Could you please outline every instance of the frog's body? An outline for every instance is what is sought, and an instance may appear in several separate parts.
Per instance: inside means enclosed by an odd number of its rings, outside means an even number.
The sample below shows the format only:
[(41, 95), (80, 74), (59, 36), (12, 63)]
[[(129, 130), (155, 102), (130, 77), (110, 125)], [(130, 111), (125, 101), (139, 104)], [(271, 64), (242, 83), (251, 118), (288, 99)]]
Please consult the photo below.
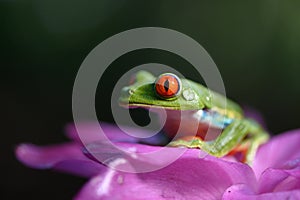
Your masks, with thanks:
[(245, 161), (249, 163), (251, 162), (259, 145), (268, 139), (268, 134), (255, 122), (249, 119), (244, 118), (242, 109), (237, 104), (223, 96), (206, 88), (202, 85), (187, 79), (179, 79), (175, 74), (163, 74), (156, 79), (153, 75), (145, 71), (141, 71), (136, 74), (135, 82), (131, 85), (123, 88), (120, 99), (120, 104), (132, 107), (152, 108), (159, 112), (163, 107), (167, 112), (167, 118), (164, 127), (165, 132), (170, 136), (175, 136), (176, 140), (170, 143), (171, 146), (183, 146), (191, 148), (200, 148), (210, 154), (219, 157), (226, 155), (235, 150), (243, 147), (241, 151), (247, 150), (245, 154)]
[[(196, 110), (198, 111), (191, 110), (178, 112), (177, 110), (166, 110), (167, 118), (166, 116), (166, 121), (164, 125), (164, 130), (170, 137), (174, 137), (178, 138), (191, 135), (194, 135), (201, 138), (203, 140), (209, 141), (215, 139), (219, 135), (220, 131), (229, 125), (232, 121), (232, 119), (223, 116), (218, 114), (218, 113), (207, 110)], [(209, 128), (209, 134), (207, 134)], [(179, 129), (180, 126), (180, 131)]]

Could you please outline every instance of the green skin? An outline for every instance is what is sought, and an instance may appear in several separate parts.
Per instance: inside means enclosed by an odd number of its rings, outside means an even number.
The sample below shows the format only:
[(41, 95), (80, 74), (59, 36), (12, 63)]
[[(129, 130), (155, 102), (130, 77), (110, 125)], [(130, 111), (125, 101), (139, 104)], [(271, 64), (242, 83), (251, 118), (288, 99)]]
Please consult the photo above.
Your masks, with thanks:
[[(230, 124), (220, 131), (223, 131), (214, 141), (203, 141), (202, 139), (195, 137), (189, 139), (185, 138), (180, 138), (170, 143), (169, 146), (178, 146), (192, 148), (199, 148), (212, 155), (217, 157), (221, 157), (226, 155), (237, 147), (247, 146), (247, 149), (245, 157), (245, 162), (251, 164), (257, 150), (260, 145), (268, 140), (268, 133), (257, 123), (251, 119), (244, 118), (242, 109), (237, 104), (223, 96), (206, 88), (202, 85), (187, 79), (181, 79), (182, 85), (182, 92), (176, 98), (164, 99), (157, 95), (154, 88), (156, 78), (150, 73), (146, 71), (139, 71), (135, 76), (135, 82), (131, 85), (123, 88), (119, 100), (121, 105), (130, 107), (153, 108), (159, 108), (184, 111), (194, 111), (203, 110), (217, 112), (219, 116), (223, 116), (228, 119), (232, 120)], [(184, 94), (188, 94), (185, 91), (192, 95), (192, 99), (185, 98)]]

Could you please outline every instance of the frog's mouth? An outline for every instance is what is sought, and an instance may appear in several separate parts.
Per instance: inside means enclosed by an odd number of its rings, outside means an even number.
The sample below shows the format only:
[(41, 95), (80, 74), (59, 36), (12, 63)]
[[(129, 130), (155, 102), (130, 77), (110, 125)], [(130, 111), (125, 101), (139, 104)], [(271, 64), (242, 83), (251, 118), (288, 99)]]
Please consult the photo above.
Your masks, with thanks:
[(119, 105), (122, 107), (129, 109), (134, 109), (141, 108), (149, 110), (150, 109), (156, 109), (160, 110), (164, 109), (171, 110), (179, 110), (180, 108), (173, 106), (161, 106), (152, 104), (136, 103), (129, 103), (119, 102)]

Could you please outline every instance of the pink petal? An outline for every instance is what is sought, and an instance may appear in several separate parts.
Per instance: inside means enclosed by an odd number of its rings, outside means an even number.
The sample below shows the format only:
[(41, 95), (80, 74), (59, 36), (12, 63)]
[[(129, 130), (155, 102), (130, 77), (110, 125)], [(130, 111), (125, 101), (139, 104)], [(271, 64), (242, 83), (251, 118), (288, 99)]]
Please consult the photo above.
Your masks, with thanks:
[[(268, 168), (272, 167), (273, 168), (280, 168), (284, 169), (298, 166), (299, 162), (295, 162), (300, 159), (300, 130), (293, 130), (295, 131), (290, 131), (280, 135), (274, 137), (268, 142), (260, 147), (257, 153), (253, 164), (253, 168), (255, 173), (258, 178), (262, 172)], [(295, 166), (290, 166), (293, 165)]]
[(82, 147), (75, 143), (67, 143), (65, 144), (55, 145), (44, 147), (40, 147), (30, 144), (23, 144), (19, 145), (16, 149), (16, 155), (19, 160), (26, 165), (33, 168), (42, 169), (52, 169), (86, 177), (90, 177), (99, 173), (105, 168), (101, 165), (87, 158), (81, 151)]
[[(101, 122), (99, 126), (99, 122), (83, 122), (79, 124), (77, 124), (77, 128), (81, 129), (80, 130), (80, 135), (78, 135), (78, 132), (74, 124), (68, 124), (65, 129), (66, 133), (69, 138), (78, 142), (84, 141), (85, 144), (91, 143), (97, 141), (102, 141), (106, 139), (108, 139), (111, 141), (134, 142), (140, 142), (138, 141), (155, 144), (159, 144), (160, 142), (164, 142), (165, 138), (160, 134), (149, 138), (147, 139), (142, 139), (131, 136), (126, 133), (117, 126), (109, 123)], [(153, 134), (149, 131), (147, 131), (143, 130), (124, 126), (125, 129), (132, 134), (137, 135), (147, 136)], [(105, 135), (99, 133), (99, 129), (100, 125)]]
[[(168, 148), (157, 146), (153, 146), (133, 143), (129, 143), (117, 142), (109, 144), (100, 142), (96, 142), (90, 144), (85, 147), (87, 149), (86, 153), (91, 157), (101, 162), (106, 164), (110, 162), (115, 159), (120, 158), (126, 159), (130, 165), (127, 165), (124, 169), (124, 166), (118, 170), (127, 171), (132, 168), (131, 165), (135, 166), (134, 172), (138, 171), (141, 172), (141, 171), (146, 172), (163, 167), (174, 161), (184, 153), (187, 150), (183, 148)], [(196, 150), (198, 154), (201, 151)], [(125, 169), (127, 166), (129, 169)]]
[[(177, 159), (184, 154), (185, 158), (190, 157), (194, 158), (196, 156), (208, 157), (210, 156), (198, 149), (176, 148), (160, 146), (142, 145), (144, 144), (118, 142), (112, 143), (95, 142), (86, 146), (86, 151), (84, 151), (87, 155), (89, 157), (100, 162), (105, 164), (117, 158), (122, 158), (126, 159), (129, 163), (135, 167), (134, 172), (147, 172), (159, 169), (173, 162)], [(227, 161), (236, 162), (235, 158), (231, 156), (227, 156), (229, 157), (220, 158)], [(121, 171), (129, 171), (132, 167), (127, 165), (126, 167), (122, 166)], [(127, 166), (129, 169), (125, 169)]]
[[(146, 173), (130, 173), (117, 171), (110, 168), (103, 174), (97, 176), (90, 180), (78, 194), (77, 199), (147, 199), (166, 199), (170, 198), (183, 199), (220, 199), (227, 188), (234, 184), (243, 183), (248, 184), (251, 189), (256, 190), (256, 180), (253, 172), (249, 166), (238, 162), (229, 162), (209, 156), (203, 158), (199, 158), (199, 150), (193, 149), (188, 149), (183, 155), (170, 165), (158, 170)], [(110, 160), (107, 164), (118, 169), (117, 165), (136, 164), (124, 159), (124, 155), (118, 154), (114, 160)], [(131, 144), (131, 146), (127, 144), (125, 148), (136, 148), (135, 152), (146, 152), (160, 147), (152, 147), (145, 145), (139, 145)], [(157, 163), (171, 155), (172, 151), (176, 152), (179, 148), (167, 148), (170, 150), (168, 155), (160, 155), (149, 162)], [(137, 159), (143, 159), (143, 155), (138, 155)], [(132, 165), (132, 169), (137, 166)], [(99, 150), (98, 154), (102, 154)]]
[(240, 200), (238, 199), (247, 200), (278, 200), (289, 199), (293, 200), (300, 199), (300, 190), (296, 190), (281, 192), (265, 193), (257, 195), (246, 185), (244, 184), (238, 184), (232, 186), (228, 188), (224, 194), (222, 199), (225, 200)]
[(296, 168), (291, 170), (287, 170), (275, 169), (270, 168), (266, 170), (262, 173), (262, 174), (259, 181), (259, 193), (277, 192), (293, 190), (298, 189), (300, 189), (300, 168)]

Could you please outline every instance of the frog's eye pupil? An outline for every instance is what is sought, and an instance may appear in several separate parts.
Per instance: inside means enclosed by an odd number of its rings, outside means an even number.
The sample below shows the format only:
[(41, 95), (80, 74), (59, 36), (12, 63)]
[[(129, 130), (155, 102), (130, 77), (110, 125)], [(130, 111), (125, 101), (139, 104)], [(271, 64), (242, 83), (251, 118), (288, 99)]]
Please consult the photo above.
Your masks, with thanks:
[(169, 89), (169, 80), (167, 79), (164, 83), (164, 88), (166, 91), (167, 93)]
[(163, 74), (158, 77), (155, 83), (155, 89), (158, 96), (164, 99), (169, 99), (178, 96), (181, 90), (181, 82), (179, 78), (175, 75), (170, 73), (165, 73), (167, 74)]

